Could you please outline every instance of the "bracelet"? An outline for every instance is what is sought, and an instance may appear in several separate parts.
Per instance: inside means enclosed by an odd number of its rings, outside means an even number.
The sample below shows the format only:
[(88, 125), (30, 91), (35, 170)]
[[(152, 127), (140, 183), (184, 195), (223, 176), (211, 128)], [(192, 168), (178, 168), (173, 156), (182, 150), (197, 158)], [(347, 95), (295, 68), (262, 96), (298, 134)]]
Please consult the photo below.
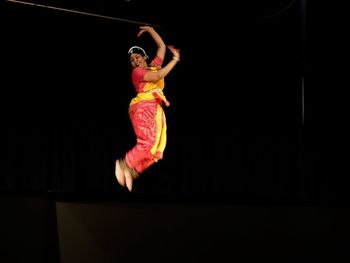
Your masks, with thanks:
[(176, 61), (180, 61), (180, 58), (175, 56), (173, 56), (173, 59)]

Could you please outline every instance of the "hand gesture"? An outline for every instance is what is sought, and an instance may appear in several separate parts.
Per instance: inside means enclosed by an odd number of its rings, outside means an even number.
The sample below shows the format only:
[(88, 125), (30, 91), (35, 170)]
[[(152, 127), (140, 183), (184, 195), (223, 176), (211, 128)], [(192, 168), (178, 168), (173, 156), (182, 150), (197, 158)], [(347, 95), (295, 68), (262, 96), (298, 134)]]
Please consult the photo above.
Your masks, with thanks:
[(153, 29), (154, 31), (153, 27), (149, 26), (140, 26), (140, 30), (137, 35), (137, 37), (140, 37), (143, 33), (152, 31)]
[(167, 46), (169, 50), (170, 50), (174, 57), (178, 58), (179, 60), (180, 58), (180, 49), (175, 48), (173, 45), (169, 45)]

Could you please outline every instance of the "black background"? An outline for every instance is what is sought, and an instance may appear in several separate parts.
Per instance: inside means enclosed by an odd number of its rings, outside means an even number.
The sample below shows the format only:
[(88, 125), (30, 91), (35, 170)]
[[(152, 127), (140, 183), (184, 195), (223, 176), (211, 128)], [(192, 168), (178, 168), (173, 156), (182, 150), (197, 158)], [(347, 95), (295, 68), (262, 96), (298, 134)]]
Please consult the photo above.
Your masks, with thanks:
[[(0, 180), (0, 190), (7, 192), (41, 192), (71, 194), (104, 194), (134, 196), (151, 196), (161, 194), (177, 197), (221, 198), (241, 202), (277, 201), (285, 202), (322, 200), (328, 194), (321, 178), (308, 177), (304, 172), (303, 85), (307, 62), (305, 11), (306, 7), (301, 1), (249, 1), (244, 3), (205, 3), (189, 5), (183, 2), (103, 1), (40, 1), (35, 3), (119, 18), (115, 20), (43, 7), (7, 2), (2, 4), (5, 19), (3, 35), (3, 97), (6, 102), (3, 121), (6, 132), (6, 173)], [(153, 24), (167, 44), (172, 44), (181, 49), (181, 61), (166, 78), (165, 94), (171, 103), (170, 108), (165, 108), (168, 124), (168, 142), (163, 159), (148, 170), (135, 182), (135, 191), (131, 195), (117, 184), (114, 174), (114, 161), (132, 147), (135, 140), (127, 109), (130, 100), (134, 95), (127, 52), (131, 45), (142, 45), (150, 56), (154, 55), (155, 45), (149, 36), (135, 37), (142, 23)], [(170, 60), (170, 51), (165, 59)]]

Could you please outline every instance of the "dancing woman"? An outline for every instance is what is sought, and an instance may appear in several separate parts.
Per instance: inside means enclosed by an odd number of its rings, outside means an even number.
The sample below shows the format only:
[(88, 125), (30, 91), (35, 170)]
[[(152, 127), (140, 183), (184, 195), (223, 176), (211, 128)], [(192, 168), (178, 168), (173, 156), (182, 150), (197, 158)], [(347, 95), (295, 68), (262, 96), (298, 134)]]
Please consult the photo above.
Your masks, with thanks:
[[(139, 37), (146, 32), (150, 34), (157, 46), (157, 51), (155, 57), (148, 65), (147, 61), (149, 58), (144, 49), (138, 46), (131, 47), (128, 52), (132, 69), (131, 78), (137, 94), (131, 101), (129, 105), (129, 116), (131, 120), (136, 137), (136, 145), (127, 152), (124, 157), (116, 160), (115, 167), (115, 173), (118, 183), (122, 186), (126, 186), (130, 192), (132, 191), (133, 181), (149, 167), (154, 163), (163, 158), (163, 153), (166, 146), (166, 128), (167, 130), (166, 119), (162, 105), (170, 106), (163, 92), (164, 86), (164, 79), (171, 71), (180, 60), (180, 50), (171, 45), (166, 46), (163, 40), (153, 27), (149, 26), (141, 26), (137, 36)], [(173, 54), (172, 59), (163, 67), (162, 67), (167, 49)]]

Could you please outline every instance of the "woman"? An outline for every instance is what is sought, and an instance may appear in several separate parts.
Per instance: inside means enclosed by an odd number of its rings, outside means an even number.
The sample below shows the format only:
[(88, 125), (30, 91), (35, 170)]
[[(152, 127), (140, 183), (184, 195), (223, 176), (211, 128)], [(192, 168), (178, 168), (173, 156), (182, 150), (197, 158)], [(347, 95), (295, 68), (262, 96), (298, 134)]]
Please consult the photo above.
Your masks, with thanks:
[[(163, 93), (164, 85), (164, 77), (173, 69), (180, 59), (180, 50), (171, 45), (166, 46), (160, 35), (156, 32), (154, 28), (149, 26), (141, 26), (137, 36), (139, 37), (146, 32), (150, 34), (157, 46), (157, 51), (155, 56), (148, 66), (147, 61), (148, 57), (145, 51), (141, 47), (135, 46), (131, 47), (128, 52), (132, 69), (131, 75), (133, 84), (137, 93), (136, 97), (132, 99), (129, 105), (129, 114), (136, 136), (136, 145), (126, 153), (124, 158), (117, 159), (115, 165), (115, 173), (118, 183), (122, 186), (126, 186), (131, 193), (133, 181), (150, 166), (155, 162), (163, 158), (163, 154), (166, 144), (166, 120), (164, 112), (162, 108), (162, 103), (169, 107), (169, 103)], [(162, 65), (168, 47), (173, 56), (171, 61), (162, 68)]]

